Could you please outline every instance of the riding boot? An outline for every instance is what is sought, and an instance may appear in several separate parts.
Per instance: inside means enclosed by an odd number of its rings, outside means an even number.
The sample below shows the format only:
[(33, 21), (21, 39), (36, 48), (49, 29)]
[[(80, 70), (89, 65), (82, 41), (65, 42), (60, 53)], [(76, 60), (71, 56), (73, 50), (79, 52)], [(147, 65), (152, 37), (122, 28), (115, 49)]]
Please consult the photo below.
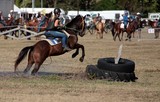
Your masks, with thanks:
[(126, 31), (126, 25), (124, 25), (124, 31)]

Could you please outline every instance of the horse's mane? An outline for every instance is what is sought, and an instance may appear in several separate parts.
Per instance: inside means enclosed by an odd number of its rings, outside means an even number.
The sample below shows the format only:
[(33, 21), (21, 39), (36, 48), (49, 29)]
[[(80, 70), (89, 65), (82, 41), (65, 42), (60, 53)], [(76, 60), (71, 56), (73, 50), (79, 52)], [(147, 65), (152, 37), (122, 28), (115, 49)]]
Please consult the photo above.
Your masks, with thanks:
[(81, 15), (77, 15), (76, 17), (72, 19), (69, 23), (66, 24), (67, 27), (71, 27), (76, 26), (74, 25), (80, 22), (78, 22), (81, 17), (82, 19)]

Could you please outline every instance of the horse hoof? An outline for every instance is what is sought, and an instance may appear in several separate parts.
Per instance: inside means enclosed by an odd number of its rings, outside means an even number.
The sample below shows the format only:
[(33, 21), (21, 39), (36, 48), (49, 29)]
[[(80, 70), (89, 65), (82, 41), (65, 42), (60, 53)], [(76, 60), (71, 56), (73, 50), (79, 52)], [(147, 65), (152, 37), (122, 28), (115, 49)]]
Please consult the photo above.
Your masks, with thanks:
[(80, 60), (79, 58), (80, 62), (83, 62), (84, 58), (80, 58)]
[(77, 54), (73, 54), (72, 57), (73, 58), (75, 58)]

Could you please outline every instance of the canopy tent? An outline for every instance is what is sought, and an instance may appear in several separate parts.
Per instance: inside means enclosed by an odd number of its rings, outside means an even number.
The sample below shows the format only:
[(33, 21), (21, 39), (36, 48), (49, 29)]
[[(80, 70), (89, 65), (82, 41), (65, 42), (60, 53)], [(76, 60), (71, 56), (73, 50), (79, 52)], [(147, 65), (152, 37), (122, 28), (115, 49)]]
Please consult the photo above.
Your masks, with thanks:
[(14, 4), (13, 11), (19, 13), (21, 12), (20, 8), (19, 8), (15, 5)]
[[(35, 13), (42, 12), (40, 11), (45, 10), (46, 13), (49, 13), (54, 11), (54, 8), (20, 8), (21, 13), (22, 12)], [(62, 8), (61, 10), (61, 14), (65, 14), (65, 12)]]

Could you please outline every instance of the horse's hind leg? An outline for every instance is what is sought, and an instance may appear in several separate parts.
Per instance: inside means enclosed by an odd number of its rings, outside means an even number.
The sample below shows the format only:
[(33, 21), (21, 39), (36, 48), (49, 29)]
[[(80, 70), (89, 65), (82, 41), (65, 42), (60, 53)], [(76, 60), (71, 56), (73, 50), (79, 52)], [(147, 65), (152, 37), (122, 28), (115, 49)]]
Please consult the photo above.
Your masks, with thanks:
[(103, 32), (101, 30), (100, 35), (100, 39), (103, 39)]
[(121, 41), (120, 36), (120, 34), (118, 34), (119, 41)]
[(116, 38), (118, 33), (115, 33), (113, 37), (113, 40), (116, 41)]
[(25, 74), (27, 74), (31, 68), (33, 64), (29, 64), (29, 62), (25, 70), (24, 71)]
[(122, 32), (121, 39), (122, 40), (123, 40), (123, 36), (124, 32)]
[(38, 71), (41, 65), (40, 63), (35, 63), (35, 66), (31, 73), (32, 75), (36, 75), (36, 74)]
[(28, 62), (27, 66), (24, 71), (24, 73), (28, 73), (34, 63), (33, 56), (32, 58), (31, 53), (28, 57)]

